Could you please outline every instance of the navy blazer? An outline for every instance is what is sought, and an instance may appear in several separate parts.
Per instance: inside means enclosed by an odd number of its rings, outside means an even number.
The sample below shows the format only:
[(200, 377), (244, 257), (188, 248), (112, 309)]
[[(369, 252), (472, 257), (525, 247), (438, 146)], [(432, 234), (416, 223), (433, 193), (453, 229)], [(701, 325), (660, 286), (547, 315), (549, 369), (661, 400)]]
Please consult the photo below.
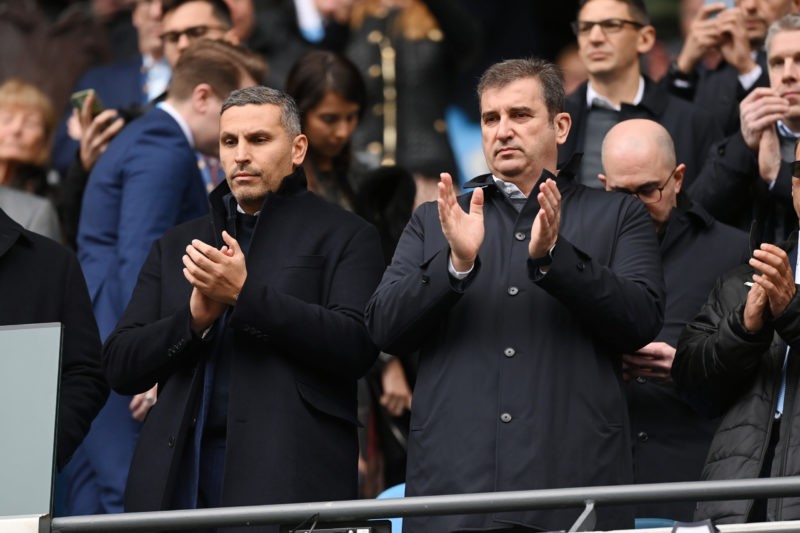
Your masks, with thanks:
[(101, 336), (104, 340), (115, 326), (130, 298), (140, 269), (153, 242), (173, 226), (209, 212), (207, 194), (197, 163), (196, 155), (177, 122), (165, 111), (155, 108), (129, 125), (113, 140), (92, 171), (84, 195), (78, 233), (78, 257), (86, 278)]

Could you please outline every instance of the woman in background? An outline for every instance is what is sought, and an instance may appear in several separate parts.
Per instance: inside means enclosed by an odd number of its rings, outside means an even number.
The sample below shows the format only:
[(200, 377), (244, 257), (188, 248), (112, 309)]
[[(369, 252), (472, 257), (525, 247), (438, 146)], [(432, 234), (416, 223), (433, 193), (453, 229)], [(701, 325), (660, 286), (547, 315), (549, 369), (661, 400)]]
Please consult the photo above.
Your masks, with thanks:
[(347, 59), (331, 51), (314, 50), (301, 57), (290, 70), (286, 84), (286, 92), (294, 98), (300, 111), (302, 130), (308, 138), (308, 151), (303, 165), (307, 178), (309, 189), (329, 201), (353, 211), (355, 200), (355, 191), (358, 187), (361, 172), (353, 166), (351, 147), (351, 137), (362, 116), (366, 98), (364, 82), (356, 67)]
[(55, 123), (55, 114), (49, 98), (35, 86), (19, 80), (11, 79), (0, 85), (0, 207), (13, 219), (28, 229), (56, 240), (61, 240), (61, 231), (55, 209), (48, 199), (37, 196), (46, 194), (48, 187), (47, 179), (50, 149)]

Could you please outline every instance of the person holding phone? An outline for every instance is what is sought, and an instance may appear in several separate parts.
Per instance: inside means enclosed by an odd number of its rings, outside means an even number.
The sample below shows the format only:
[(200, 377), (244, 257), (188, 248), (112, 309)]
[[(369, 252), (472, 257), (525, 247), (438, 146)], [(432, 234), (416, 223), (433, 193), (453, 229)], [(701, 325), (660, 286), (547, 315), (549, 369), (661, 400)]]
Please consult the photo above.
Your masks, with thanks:
[[(769, 25), (788, 13), (800, 11), (800, 0), (737, 0), (715, 1), (706, 0), (691, 25), (680, 53), (670, 66), (665, 82), (670, 91), (677, 96), (693, 101), (701, 107), (710, 111), (722, 128), (725, 135), (732, 135), (739, 127), (738, 103), (755, 88), (769, 86), (764, 42)], [(710, 70), (698, 68), (703, 56), (711, 50), (718, 50), (724, 60), (715, 68)]]

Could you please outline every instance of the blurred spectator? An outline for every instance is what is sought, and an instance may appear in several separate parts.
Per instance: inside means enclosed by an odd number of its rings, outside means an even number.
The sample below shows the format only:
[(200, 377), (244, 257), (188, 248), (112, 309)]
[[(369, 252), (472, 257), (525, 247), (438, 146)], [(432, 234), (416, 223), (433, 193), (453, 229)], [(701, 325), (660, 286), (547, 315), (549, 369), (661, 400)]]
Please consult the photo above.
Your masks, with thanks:
[(353, 210), (356, 189), (358, 181), (354, 174), (351, 138), (363, 113), (366, 101), (366, 91), (363, 80), (357, 68), (347, 59), (331, 51), (318, 50), (309, 52), (298, 60), (289, 72), (286, 85), (286, 92), (295, 99), (300, 112), (302, 129), (308, 140), (308, 151), (303, 164), (309, 189), (326, 199), (349, 210)]
[(95, 18), (89, 6), (85, 2), (71, 1), (50, 5), (32, 0), (0, 0), (0, 49), (4, 51), (0, 57), (0, 81), (15, 77), (33, 84), (48, 96), (55, 109), (64, 109), (68, 103), (70, 91), (78, 78), (88, 67), (101, 63), (109, 58), (108, 50), (109, 46), (102, 24)]
[[(138, 55), (134, 59), (93, 68), (84, 75), (75, 87), (75, 91), (92, 89), (94, 94), (83, 110), (70, 107), (68, 113), (58, 130), (53, 151), (56, 167), (62, 175), (60, 212), (67, 244), (75, 248), (76, 244), (77, 228), (84, 189), (92, 166), (124, 124), (140, 115), (147, 103), (164, 93), (171, 75), (170, 68), (163, 56), (163, 49), (161, 41), (161, 0), (137, 0), (130, 16), (138, 36)], [(89, 111), (97, 98), (107, 110), (95, 117)]]
[(580, 58), (579, 51), (577, 44), (573, 42), (564, 47), (558, 54), (555, 61), (563, 73), (565, 92), (568, 95), (572, 94), (581, 84), (587, 80), (588, 76), (585, 66)]
[(744, 98), (739, 106), (741, 119), (739, 131), (719, 142), (711, 151), (701, 175), (691, 190), (692, 196), (720, 221), (751, 231), (755, 247), (761, 242), (782, 242), (797, 228), (798, 221), (792, 202), (791, 164), (794, 156), (794, 148), (800, 135), (800, 75), (797, 58), (800, 53), (800, 32), (790, 28), (800, 20), (799, 15), (788, 15), (772, 25), (767, 40), (767, 59), (770, 87), (756, 87)]
[(182, 52), (194, 41), (200, 39), (224, 40), (232, 44), (239, 44), (240, 40), (232, 28), (231, 12), (224, 0), (163, 0), (162, 30), (161, 37), (164, 55), (169, 65), (174, 67)]
[(313, 49), (326, 49), (340, 52), (346, 42), (349, 7), (354, 0), (257, 0), (228, 0), (234, 14), (234, 27), (247, 27), (244, 22), (236, 23), (237, 12), (247, 13), (247, 9), (234, 5), (253, 3), (253, 12), (255, 19), (251, 26), (251, 31), (244, 36), (239, 35), (250, 48), (264, 56), (270, 68), (265, 85), (276, 88), (283, 88), (292, 65), (307, 52)]
[(601, 188), (601, 183), (596, 179), (602, 169), (600, 152), (602, 140), (611, 127), (625, 119), (644, 118), (656, 121), (668, 130), (675, 144), (678, 159), (686, 164), (685, 182), (688, 186), (699, 172), (711, 144), (722, 136), (719, 128), (705, 111), (668, 93), (664, 88), (644, 75), (640, 65), (641, 57), (652, 49), (655, 39), (655, 29), (651, 24), (644, 2), (640, 0), (583, 0), (573, 27), (577, 39), (580, 57), (588, 74), (588, 80), (567, 98), (565, 108), (572, 118), (572, 125), (565, 143), (559, 147), (559, 166), (563, 166), (575, 152), (583, 154), (579, 176), (580, 182), (588, 187)]
[(417, 184), (417, 203), (435, 198), (439, 173), (444, 171), (456, 173), (457, 168), (447, 134), (445, 111), (451, 100), (458, 73), (478, 56), (481, 40), (480, 26), (455, 0), (355, 0), (352, 10), (347, 55), (359, 68), (367, 83), (367, 108), (362, 122), (354, 136), (354, 146), (358, 158), (369, 167), (400, 165), (413, 173)]
[[(697, 411), (673, 386), (670, 373), (679, 335), (685, 326), (699, 311), (719, 276), (746, 261), (750, 253), (747, 234), (716, 221), (683, 191), (685, 165), (676, 159), (674, 144), (669, 134), (661, 125), (649, 120), (628, 120), (615, 125), (605, 137), (602, 147), (604, 173), (600, 177), (607, 190), (632, 194), (646, 205), (659, 238), (659, 249), (663, 268), (666, 294), (664, 325), (655, 339), (635, 352), (623, 354), (623, 377), (625, 381), (630, 419), (635, 483), (656, 483), (699, 480), (710, 442), (718, 422)], [(665, 518), (691, 522), (694, 501), (641, 503), (636, 505), (636, 516)]]
[[(736, 0), (736, 8), (726, 9), (722, 2), (702, 6), (693, 21), (677, 59), (672, 63), (665, 81), (671, 92), (685, 99), (692, 100), (702, 108), (708, 110), (723, 129), (724, 135), (731, 135), (739, 129), (738, 103), (755, 88), (768, 86), (766, 55), (763, 48), (768, 26), (783, 15), (800, 10), (800, 0)], [(718, 50), (724, 60), (714, 70), (707, 70), (699, 67), (704, 57), (712, 50)]]
[(15, 220), (26, 228), (58, 241), (62, 240), (61, 231), (55, 210), (49, 199), (34, 195), (46, 193), (49, 155), (55, 119), (53, 108), (47, 96), (31, 84), (13, 79), (0, 85), (0, 206)]

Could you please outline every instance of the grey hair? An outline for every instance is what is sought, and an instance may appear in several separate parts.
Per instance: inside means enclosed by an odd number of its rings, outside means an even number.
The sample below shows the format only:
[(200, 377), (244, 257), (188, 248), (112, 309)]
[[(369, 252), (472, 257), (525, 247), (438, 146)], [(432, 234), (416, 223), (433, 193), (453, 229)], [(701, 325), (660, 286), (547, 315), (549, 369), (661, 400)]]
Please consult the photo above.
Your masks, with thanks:
[(263, 86), (253, 86), (247, 88), (235, 90), (226, 98), (221, 109), (222, 115), (229, 107), (251, 105), (274, 105), (279, 107), (281, 111), (281, 124), (291, 139), (301, 134), (300, 112), (293, 98), (280, 90)]
[(800, 31), (800, 15), (790, 13), (777, 20), (770, 25), (765, 40), (765, 46), (768, 52), (769, 51), (772, 40), (776, 34), (786, 31)]

